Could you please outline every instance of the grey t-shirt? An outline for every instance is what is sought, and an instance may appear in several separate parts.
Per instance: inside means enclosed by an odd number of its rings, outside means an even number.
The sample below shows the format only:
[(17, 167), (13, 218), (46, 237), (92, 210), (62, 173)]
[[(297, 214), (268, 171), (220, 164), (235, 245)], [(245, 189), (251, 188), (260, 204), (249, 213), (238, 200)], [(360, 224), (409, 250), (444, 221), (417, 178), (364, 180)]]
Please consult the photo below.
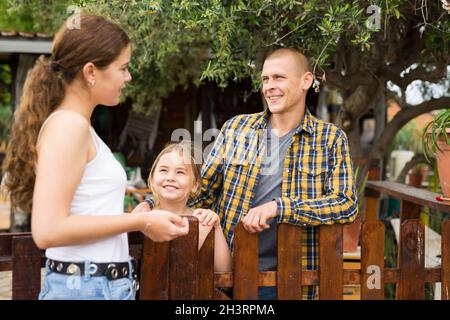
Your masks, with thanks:
[[(262, 163), (259, 175), (259, 180), (257, 184), (253, 204), (253, 208), (271, 201), (275, 198), (281, 197), (282, 193), (282, 178), (284, 167), (284, 161), (287, 150), (292, 142), (292, 138), (297, 128), (292, 130), (288, 133), (281, 137), (276, 136), (273, 132), (269, 122), (266, 134), (266, 147), (262, 159)], [(274, 218), (269, 222), (270, 228), (259, 233), (259, 271), (263, 271), (276, 270), (277, 262), (277, 224)]]

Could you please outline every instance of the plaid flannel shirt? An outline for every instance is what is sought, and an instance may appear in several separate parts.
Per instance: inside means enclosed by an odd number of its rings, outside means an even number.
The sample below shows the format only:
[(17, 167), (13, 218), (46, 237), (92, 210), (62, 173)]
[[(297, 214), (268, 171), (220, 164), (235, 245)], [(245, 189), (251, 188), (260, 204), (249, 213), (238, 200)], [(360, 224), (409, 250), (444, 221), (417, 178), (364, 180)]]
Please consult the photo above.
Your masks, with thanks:
[[(306, 110), (303, 122), (297, 129), (293, 137), (292, 142), (285, 155), (282, 181), (282, 196), (275, 199), (278, 210), (277, 222), (304, 226), (303, 239), (300, 245), (303, 255), (302, 268), (308, 270), (317, 269), (319, 253), (318, 248), (318, 230), (314, 227), (322, 224), (345, 223), (353, 222), (357, 215), (357, 201), (354, 187), (352, 165), (345, 133), (335, 125), (319, 120)], [(226, 122), (214, 143), (202, 168), (202, 189), (200, 195), (190, 205), (199, 208), (210, 208), (218, 213), (228, 244), (233, 248), (234, 228), (252, 207), (257, 183), (261, 173), (261, 164), (264, 153), (266, 132), (268, 123), (268, 112), (236, 116)], [(303, 297), (311, 299), (316, 297), (316, 288), (312, 286), (304, 286)]]

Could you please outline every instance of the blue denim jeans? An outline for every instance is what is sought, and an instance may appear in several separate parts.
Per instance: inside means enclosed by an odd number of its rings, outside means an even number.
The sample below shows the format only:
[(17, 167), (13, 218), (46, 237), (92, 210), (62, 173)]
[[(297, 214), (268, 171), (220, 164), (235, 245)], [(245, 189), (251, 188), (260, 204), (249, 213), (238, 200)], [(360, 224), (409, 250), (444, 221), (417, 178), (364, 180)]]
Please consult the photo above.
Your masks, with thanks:
[[(46, 274), (43, 287), (39, 295), (39, 300), (134, 300), (136, 291), (131, 272), (129, 277), (115, 280), (108, 280), (106, 276), (90, 276), (88, 272), (83, 275), (67, 275), (53, 272), (49, 269), (47, 260), (46, 267)], [(85, 261), (85, 270), (89, 270), (90, 262)], [(131, 271), (131, 261), (129, 261), (130, 269)]]

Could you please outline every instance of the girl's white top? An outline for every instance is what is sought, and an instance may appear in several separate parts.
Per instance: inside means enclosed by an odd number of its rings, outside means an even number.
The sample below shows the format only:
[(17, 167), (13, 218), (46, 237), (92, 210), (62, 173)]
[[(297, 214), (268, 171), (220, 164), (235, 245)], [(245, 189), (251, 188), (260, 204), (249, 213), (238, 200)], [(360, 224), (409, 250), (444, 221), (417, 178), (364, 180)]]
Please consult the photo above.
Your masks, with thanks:
[[(101, 139), (96, 133), (94, 129), (90, 126), (90, 130), (96, 149), (96, 155), (86, 166), (80, 182), (76, 190), (71, 204), (70, 215), (95, 216), (105, 216), (120, 215), (124, 214), (124, 198), (127, 180), (126, 174), (119, 162), (115, 159), (110, 149)], [(86, 244), (48, 248), (46, 251), (46, 257), (56, 260), (68, 262), (79, 262), (83, 261), (100, 262), (124, 262), (128, 260), (129, 256), (129, 251), (127, 233), (123, 233)], [(53, 113), (46, 120), (41, 127), (41, 131), (50, 118), (61, 112), (70, 112), (61, 110)]]

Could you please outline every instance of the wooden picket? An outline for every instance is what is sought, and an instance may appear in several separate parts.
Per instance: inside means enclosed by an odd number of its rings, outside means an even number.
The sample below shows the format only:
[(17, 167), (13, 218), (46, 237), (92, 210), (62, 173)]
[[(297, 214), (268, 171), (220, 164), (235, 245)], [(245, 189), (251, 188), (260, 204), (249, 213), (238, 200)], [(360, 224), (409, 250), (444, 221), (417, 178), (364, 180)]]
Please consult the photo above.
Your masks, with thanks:
[(189, 226), (192, 231), (187, 236), (181, 237), (171, 241), (170, 246), (169, 273), (169, 289), (170, 299), (181, 300), (193, 300), (198, 298), (199, 271), (198, 238), (198, 219), (189, 216)]
[(335, 224), (330, 226), (326, 225), (320, 227), (319, 244), (319, 252), (320, 250), (319, 259), (320, 263), (319, 270), (319, 298), (323, 300), (341, 300), (343, 297), (343, 247), (342, 249), (343, 241), (343, 229), (341, 224)]
[(169, 299), (169, 243), (157, 243), (152, 241), (148, 238), (144, 238), (143, 249), (140, 277), (140, 299), (145, 300), (165, 300)]
[(198, 299), (203, 300), (211, 300), (215, 298), (214, 275), (214, 263), (212, 263), (214, 260), (214, 229), (208, 236), (204, 242), (200, 251), (199, 252), (199, 280)]
[(381, 221), (373, 220), (368, 220), (362, 224), (361, 253), (361, 300), (380, 300), (384, 299), (384, 257), (385, 229), (384, 225)]
[(442, 225), (441, 248), (442, 252), (441, 257), (441, 298), (444, 300), (450, 300), (450, 219), (446, 219)]
[[(174, 240), (170, 242), (154, 242), (148, 238), (144, 238), (142, 257), (142, 263), (140, 279), (141, 284), (140, 289), (140, 299), (145, 300), (154, 299), (158, 300), (177, 299), (190, 299), (198, 299), (199, 269), (198, 238), (198, 220), (193, 217), (188, 217), (190, 231), (188, 235)], [(207, 246), (211, 247), (210, 240), (205, 241)]]
[(302, 270), (301, 265), (302, 251), (300, 246), (302, 239), (302, 228), (286, 224), (280, 224), (278, 227), (278, 250), (277, 283), (277, 298), (281, 300), (291, 299), (294, 300), (300, 300), (302, 297), (301, 283), (302, 285)]
[(24, 300), (36, 299), (39, 293), (41, 285), (41, 256), (40, 252), (32, 240), (31, 236), (17, 236), (12, 238), (12, 300)]
[(398, 298), (406, 300), (423, 300), (425, 287), (424, 248), (425, 237), (423, 224), (418, 219), (408, 219), (401, 224), (400, 241), (401, 245), (399, 258), (399, 267), (401, 271), (401, 277), (397, 288), (398, 292)]
[(235, 228), (234, 234), (235, 234), (235, 246), (233, 266), (234, 273), (233, 298), (237, 300), (256, 300), (258, 296), (258, 238), (257, 234), (250, 234), (244, 229), (242, 223), (239, 223)]

